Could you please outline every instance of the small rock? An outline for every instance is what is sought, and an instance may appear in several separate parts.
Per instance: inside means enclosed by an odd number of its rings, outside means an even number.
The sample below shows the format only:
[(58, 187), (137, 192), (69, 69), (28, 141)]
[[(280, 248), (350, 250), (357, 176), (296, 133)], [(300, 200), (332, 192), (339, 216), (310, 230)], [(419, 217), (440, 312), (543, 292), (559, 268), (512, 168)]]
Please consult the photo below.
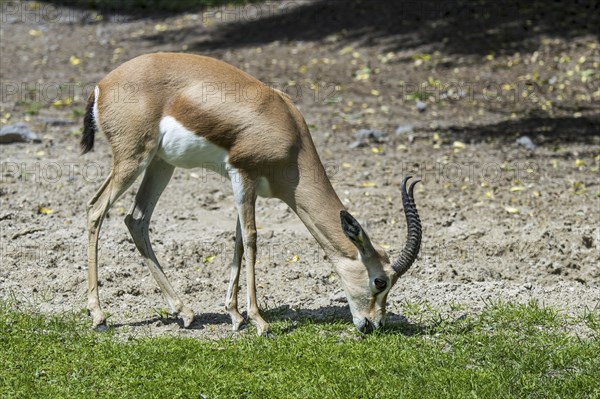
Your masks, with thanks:
[(13, 125), (9, 125), (5, 126), (0, 129), (0, 144), (20, 143), (27, 142), (33, 142), (37, 143), (42, 142), (38, 135), (31, 130), (26, 124), (22, 123), (17, 123)]
[(381, 131), (377, 130), (369, 129), (360, 129), (355, 133), (355, 137), (357, 140), (368, 139), (379, 141), (385, 138), (385, 133)]
[(420, 112), (424, 112), (427, 108), (427, 104), (426, 103), (419, 100), (417, 100), (416, 105), (415, 105), (417, 110)]
[(355, 141), (349, 145), (350, 150), (351, 149), (355, 149), (357, 148), (366, 147), (368, 144), (366, 142), (359, 140), (357, 140)]
[(400, 126), (396, 129), (395, 134), (398, 136), (405, 134), (412, 133), (414, 129), (414, 126), (410, 124), (406, 124)]
[(516, 140), (516, 144), (524, 147), (530, 151), (534, 151), (536, 148), (536, 146), (531, 139), (527, 136), (523, 136)]

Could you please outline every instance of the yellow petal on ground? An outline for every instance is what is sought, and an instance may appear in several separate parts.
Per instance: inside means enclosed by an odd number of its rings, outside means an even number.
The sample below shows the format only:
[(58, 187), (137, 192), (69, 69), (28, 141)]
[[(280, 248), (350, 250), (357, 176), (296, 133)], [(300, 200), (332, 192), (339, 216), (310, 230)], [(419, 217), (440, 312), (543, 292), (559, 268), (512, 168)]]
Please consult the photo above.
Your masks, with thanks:
[(343, 164), (342, 162), (342, 167), (345, 168), (350, 168), (353, 166), (349, 163), (345, 162)]
[(215, 258), (217, 256), (213, 255), (210, 255), (208, 256), (203, 259), (204, 263), (208, 263), (212, 262)]
[(380, 95), (380, 91), (375, 89), (371, 90), (371, 95), (375, 96), (379, 96)]
[(299, 262), (300, 258), (299, 255), (295, 255), (290, 259), (287, 261), (291, 263), (295, 263)]
[(362, 187), (367, 188), (376, 187), (377, 185), (377, 183), (375, 182), (363, 182), (361, 185)]
[(169, 27), (165, 24), (156, 24), (155, 27), (154, 27), (157, 32), (163, 32), (167, 30), (168, 28)]
[(506, 206), (506, 207), (503, 208), (510, 214), (516, 214), (520, 213), (520, 210), (518, 208)]
[(433, 141), (439, 141), (440, 139), (440, 137), (438, 133), (434, 133), (432, 137)]
[(34, 155), (41, 157), (41, 156), (45, 156), (47, 154), (42, 150), (35, 153), (37, 154)]
[(581, 167), (586, 165), (585, 161), (584, 161), (580, 159), (576, 159), (575, 162), (575, 166), (577, 167)]
[(70, 64), (76, 66), (74, 65), (79, 65), (81, 63), (81, 59), (73, 55), (72, 55), (69, 60)]
[(485, 193), (485, 197), (489, 199), (493, 198), (493, 193), (490, 191), (489, 191)]
[(51, 214), (55, 211), (49, 208), (42, 207), (38, 207), (38, 212), (42, 214)]
[(453, 148), (456, 149), (464, 149), (466, 147), (465, 144), (459, 141), (455, 141), (453, 144)]
[(372, 147), (371, 151), (376, 154), (378, 154), (382, 152), (382, 150), (380, 148), (376, 147)]
[(32, 29), (29, 31), (29, 35), (35, 37), (41, 36), (42, 34), (42, 32), (40, 30)]
[(307, 73), (308, 69), (309, 68), (305, 65), (303, 65), (299, 67), (299, 72), (303, 74)]
[(353, 47), (349, 47), (351, 46), (341, 49), (338, 53), (339, 55), (343, 55), (351, 53), (354, 51)]
[(407, 151), (407, 149), (406, 145), (400, 144), (396, 147), (397, 152), (398, 151)]
[(509, 191), (512, 192), (519, 192), (525, 190), (525, 187), (521, 186), (515, 186), (511, 187)]

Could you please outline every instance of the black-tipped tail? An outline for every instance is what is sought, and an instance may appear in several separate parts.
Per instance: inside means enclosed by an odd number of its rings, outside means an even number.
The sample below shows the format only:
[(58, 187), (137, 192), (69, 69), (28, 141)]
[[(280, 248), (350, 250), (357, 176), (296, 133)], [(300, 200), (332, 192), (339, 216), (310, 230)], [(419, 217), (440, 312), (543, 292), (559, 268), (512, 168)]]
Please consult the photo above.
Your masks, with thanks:
[(96, 126), (94, 118), (93, 110), (95, 101), (95, 94), (91, 93), (88, 99), (84, 120), (83, 132), (80, 144), (84, 154), (89, 152), (93, 149), (94, 145), (96, 130)]

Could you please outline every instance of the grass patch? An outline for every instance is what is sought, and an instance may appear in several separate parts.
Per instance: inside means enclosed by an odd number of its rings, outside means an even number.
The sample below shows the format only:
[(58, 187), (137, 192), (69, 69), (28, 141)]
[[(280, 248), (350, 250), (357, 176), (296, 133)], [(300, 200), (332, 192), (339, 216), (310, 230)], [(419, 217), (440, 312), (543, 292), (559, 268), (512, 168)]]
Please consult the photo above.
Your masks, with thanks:
[[(600, 368), (599, 317), (597, 308), (576, 319), (532, 302), (528, 305), (490, 304), (478, 315), (444, 318), (432, 310), (422, 309), (420, 324), (397, 324), (371, 336), (362, 337), (345, 323), (277, 322), (273, 324), (276, 339), (260, 338), (244, 332), (239, 338), (208, 341), (186, 338), (138, 338), (125, 341), (111, 332), (100, 334), (89, 331), (88, 319), (79, 314), (45, 316), (18, 309), (15, 305), (0, 302), (0, 393), (6, 398), (263, 398), (600, 398), (599, 372)], [(592, 337), (580, 338), (568, 333), (569, 326), (582, 323), (591, 329)]]

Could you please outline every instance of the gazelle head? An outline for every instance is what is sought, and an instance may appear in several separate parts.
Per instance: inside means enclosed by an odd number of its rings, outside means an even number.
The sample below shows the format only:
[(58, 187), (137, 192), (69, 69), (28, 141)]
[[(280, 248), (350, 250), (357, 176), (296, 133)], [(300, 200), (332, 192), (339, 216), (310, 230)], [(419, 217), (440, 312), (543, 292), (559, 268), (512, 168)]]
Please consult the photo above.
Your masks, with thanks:
[(403, 180), (401, 188), (403, 205), (408, 227), (408, 234), (407, 241), (397, 261), (391, 262), (386, 253), (381, 247), (373, 243), (358, 222), (347, 211), (341, 210), (340, 215), (342, 228), (345, 234), (356, 247), (359, 255), (354, 259), (344, 258), (336, 263), (336, 269), (341, 280), (347, 297), (355, 326), (360, 332), (367, 333), (379, 328), (385, 320), (385, 310), (388, 293), (399, 277), (407, 271), (414, 261), (420, 249), (421, 237), (421, 225), (414, 201), (413, 194), (413, 188), (420, 180), (414, 180), (407, 191), (406, 184), (411, 177), (407, 177)]

